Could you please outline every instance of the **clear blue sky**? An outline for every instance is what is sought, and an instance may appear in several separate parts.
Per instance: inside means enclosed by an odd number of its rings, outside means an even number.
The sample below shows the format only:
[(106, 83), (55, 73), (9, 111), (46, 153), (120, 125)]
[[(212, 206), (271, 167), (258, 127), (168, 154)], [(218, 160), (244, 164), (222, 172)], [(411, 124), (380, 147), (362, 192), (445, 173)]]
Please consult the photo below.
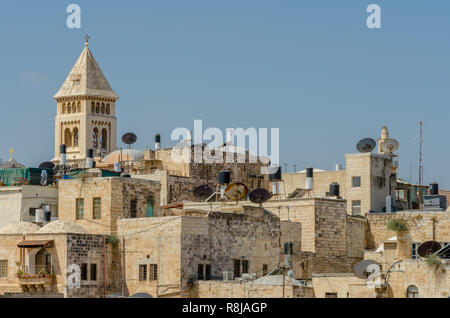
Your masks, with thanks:
[[(14, 147), (16, 160), (34, 166), (52, 158), (54, 149), (54, 119), (57, 104), (53, 98), (83, 48), (83, 36), (87, 33), (91, 36), (90, 48), (120, 99), (118, 105), (118, 135), (131, 130), (138, 135), (137, 149), (152, 146), (155, 132), (161, 132), (163, 145), (168, 146), (171, 130), (179, 126), (192, 128), (194, 119), (202, 119), (206, 127), (279, 127), (281, 138), (281, 163), (297, 164), (299, 169), (307, 165), (330, 170), (337, 163), (344, 163), (344, 153), (355, 152), (355, 143), (362, 137), (378, 138), (382, 125), (387, 124), (393, 137), (400, 141), (400, 176), (409, 180), (411, 164), (413, 181), (417, 181), (418, 144), (410, 144), (417, 134), (419, 121), (424, 120), (424, 166), (425, 182), (438, 181), (444, 188), (450, 188), (449, 106), (450, 102), (450, 2), (446, 0), (423, 1), (299, 0), (226, 0), (43, 1), (1, 0), (0, 5), (0, 38), (1, 42), (0, 83), (1, 91), (0, 158), (7, 159), (9, 147)], [(382, 7), (382, 30), (369, 30), (366, 26), (366, 6), (375, 2)], [(66, 6), (71, 3), (80, 4), (82, 11), (82, 29), (66, 28)]]

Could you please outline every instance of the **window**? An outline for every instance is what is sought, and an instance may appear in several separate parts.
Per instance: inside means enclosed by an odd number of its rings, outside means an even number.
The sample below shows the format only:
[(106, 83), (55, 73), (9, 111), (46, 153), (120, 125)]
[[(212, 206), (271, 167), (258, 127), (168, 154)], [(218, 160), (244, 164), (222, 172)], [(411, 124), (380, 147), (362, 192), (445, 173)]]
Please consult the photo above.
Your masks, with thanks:
[(90, 264), (90, 280), (92, 281), (96, 281), (97, 279), (97, 264)]
[(29, 216), (31, 217), (35, 217), (37, 208), (29, 208)]
[(418, 249), (419, 243), (412, 243), (411, 246), (411, 259), (416, 259), (420, 258), (418, 256)]
[(325, 298), (337, 298), (337, 293), (332, 293), (329, 292), (325, 293)]
[(240, 260), (234, 260), (234, 277), (239, 277), (241, 276), (240, 267)]
[(417, 287), (413, 285), (410, 285), (407, 289), (407, 298), (419, 298), (419, 291)]
[(150, 278), (149, 276), (150, 281), (156, 281), (158, 279), (157, 270), (157, 264), (150, 264)]
[(211, 266), (210, 264), (206, 264), (205, 267), (205, 279), (207, 280), (211, 280)]
[(94, 113), (95, 111), (95, 103), (93, 102), (91, 102), (91, 113)]
[(352, 215), (361, 215), (361, 201), (359, 200), (353, 200), (352, 203)]
[(84, 200), (83, 198), (80, 198), (76, 199), (76, 219), (78, 220), (83, 219), (84, 215)]
[(137, 201), (138, 200), (134, 199), (130, 201), (130, 217), (132, 218), (136, 218), (137, 216)]
[(101, 219), (101, 198), (94, 198), (93, 201), (93, 219)]
[(266, 276), (268, 273), (268, 266), (267, 264), (263, 264), (263, 268), (262, 270), (263, 276)]
[(147, 279), (147, 265), (139, 265), (139, 281), (146, 281)]
[(153, 208), (154, 204), (153, 197), (149, 197), (148, 196), (147, 201), (146, 216), (149, 217), (153, 217)]
[(81, 270), (81, 280), (82, 280), (86, 281), (88, 279), (87, 270), (87, 265), (86, 263), (82, 263), (80, 268)]
[(109, 116), (110, 112), (110, 104), (106, 104), (106, 114), (108, 114)]
[(242, 260), (242, 273), (244, 274), (249, 272), (249, 261), (247, 260)]
[(204, 265), (202, 264), (198, 264), (198, 272), (197, 279), (199, 280), (203, 280), (204, 278), (203, 272), (204, 270)]
[(8, 261), (6, 260), (0, 260), (0, 278), (6, 278), (8, 275)]
[(397, 196), (398, 200), (406, 200), (405, 191), (406, 190), (397, 190)]
[(352, 177), (352, 187), (361, 187), (361, 177), (359, 176), (356, 176)]

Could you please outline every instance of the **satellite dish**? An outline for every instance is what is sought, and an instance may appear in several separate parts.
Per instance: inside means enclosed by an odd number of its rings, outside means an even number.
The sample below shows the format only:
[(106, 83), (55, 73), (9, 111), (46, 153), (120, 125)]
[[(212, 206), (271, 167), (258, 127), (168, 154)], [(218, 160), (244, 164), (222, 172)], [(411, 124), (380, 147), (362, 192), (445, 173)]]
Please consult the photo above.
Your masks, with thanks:
[(249, 198), (251, 202), (262, 205), (262, 204), (270, 199), (271, 195), (266, 189), (262, 188), (258, 188), (253, 190), (252, 190), (249, 195)]
[(128, 298), (124, 296), (119, 293), (114, 293), (112, 294), (111, 294), (105, 297), (108, 298)]
[(122, 140), (125, 144), (129, 145), (133, 144), (137, 141), (137, 137), (134, 133), (128, 132), (130, 133), (127, 133), (122, 136)]
[(213, 194), (213, 190), (207, 185), (201, 185), (203, 186), (196, 187), (193, 192), (193, 195), (198, 199), (202, 201), (208, 198)]
[(39, 169), (54, 169), (55, 165), (54, 163), (50, 162), (44, 162), (39, 165)]
[(225, 195), (228, 199), (238, 201), (244, 199), (247, 195), (249, 191), (246, 185), (241, 183), (232, 183), (227, 186), (225, 190)]
[(435, 241), (428, 241), (426, 242), (421, 244), (418, 248), (418, 253), (421, 257), (425, 257), (428, 255), (433, 254), (440, 250), (441, 248), (441, 244)]
[(376, 142), (374, 139), (370, 138), (366, 138), (362, 139), (358, 142), (356, 147), (359, 152), (364, 153), (372, 152), (375, 148), (376, 146)]
[(136, 293), (129, 297), (132, 298), (153, 298), (152, 296), (147, 293), (146, 293), (140, 292), (142, 293)]
[(354, 275), (361, 279), (367, 279), (372, 273), (376, 271), (381, 272), (381, 268), (379, 264), (375, 261), (371, 260), (365, 260), (358, 262), (354, 267)]
[(399, 143), (397, 140), (393, 139), (389, 139), (384, 141), (381, 143), (381, 151), (387, 153), (392, 153), (399, 148)]

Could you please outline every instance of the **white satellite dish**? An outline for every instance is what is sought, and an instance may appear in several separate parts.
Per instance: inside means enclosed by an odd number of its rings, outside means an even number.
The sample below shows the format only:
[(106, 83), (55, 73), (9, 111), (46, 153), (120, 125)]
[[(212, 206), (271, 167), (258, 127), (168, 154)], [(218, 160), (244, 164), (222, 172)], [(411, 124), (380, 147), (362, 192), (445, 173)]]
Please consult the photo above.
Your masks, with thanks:
[(392, 153), (398, 149), (399, 147), (399, 143), (397, 140), (393, 139), (389, 139), (384, 141), (383, 141), (381, 145), (381, 151), (387, 153)]

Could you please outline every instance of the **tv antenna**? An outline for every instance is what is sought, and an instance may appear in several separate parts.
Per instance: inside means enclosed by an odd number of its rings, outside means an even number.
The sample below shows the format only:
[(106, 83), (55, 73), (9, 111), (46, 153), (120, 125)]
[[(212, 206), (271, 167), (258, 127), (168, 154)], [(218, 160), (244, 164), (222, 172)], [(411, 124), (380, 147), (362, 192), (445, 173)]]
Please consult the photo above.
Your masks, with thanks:
[(423, 184), (423, 161), (422, 154), (423, 136), (423, 123), (421, 120), (419, 123), (420, 127), (420, 131), (419, 152), (419, 169), (418, 184), (421, 185)]

